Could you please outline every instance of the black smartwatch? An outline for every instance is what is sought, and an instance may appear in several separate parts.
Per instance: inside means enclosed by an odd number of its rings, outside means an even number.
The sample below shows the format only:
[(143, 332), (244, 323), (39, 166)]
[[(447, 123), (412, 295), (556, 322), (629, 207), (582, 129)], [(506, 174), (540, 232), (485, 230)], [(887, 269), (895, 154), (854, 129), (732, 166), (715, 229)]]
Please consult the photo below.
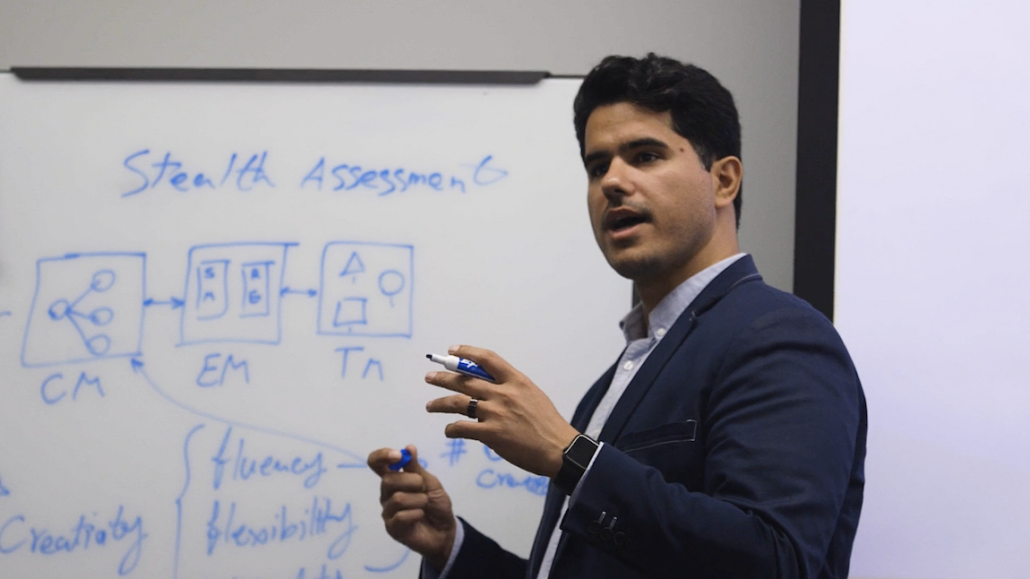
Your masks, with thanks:
[(564, 451), (562, 465), (554, 480), (555, 486), (567, 495), (571, 495), (578, 484), (599, 447), (598, 442), (583, 434), (579, 434)]

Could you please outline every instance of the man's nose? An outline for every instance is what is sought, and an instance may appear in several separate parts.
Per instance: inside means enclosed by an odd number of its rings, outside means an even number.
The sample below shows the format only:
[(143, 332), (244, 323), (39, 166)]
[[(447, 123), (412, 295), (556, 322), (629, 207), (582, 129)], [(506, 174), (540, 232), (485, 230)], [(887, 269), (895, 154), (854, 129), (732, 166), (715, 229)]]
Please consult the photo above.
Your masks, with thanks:
[(602, 191), (609, 201), (613, 201), (627, 195), (631, 194), (632, 190), (630, 180), (627, 172), (628, 166), (620, 158), (615, 158), (610, 162), (606, 172), (601, 179), (601, 185)]

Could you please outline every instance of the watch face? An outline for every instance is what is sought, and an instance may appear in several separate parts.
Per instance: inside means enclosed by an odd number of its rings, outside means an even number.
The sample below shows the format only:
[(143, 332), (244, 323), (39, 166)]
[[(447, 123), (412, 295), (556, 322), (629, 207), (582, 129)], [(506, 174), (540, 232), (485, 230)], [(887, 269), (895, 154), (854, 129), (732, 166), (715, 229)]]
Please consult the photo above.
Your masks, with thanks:
[(580, 435), (574, 441), (568, 450), (565, 455), (568, 460), (583, 469), (586, 469), (598, 447), (598, 444), (584, 435)]

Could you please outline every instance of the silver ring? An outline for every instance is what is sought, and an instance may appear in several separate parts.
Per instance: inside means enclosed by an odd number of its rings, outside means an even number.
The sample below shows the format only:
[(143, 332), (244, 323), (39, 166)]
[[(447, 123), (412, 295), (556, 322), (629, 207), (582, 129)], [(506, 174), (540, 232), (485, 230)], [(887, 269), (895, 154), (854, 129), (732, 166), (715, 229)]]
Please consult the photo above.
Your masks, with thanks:
[(477, 419), (476, 413), (479, 400), (472, 398), (469, 402), (466, 410), (466, 414), (469, 418), (473, 419)]

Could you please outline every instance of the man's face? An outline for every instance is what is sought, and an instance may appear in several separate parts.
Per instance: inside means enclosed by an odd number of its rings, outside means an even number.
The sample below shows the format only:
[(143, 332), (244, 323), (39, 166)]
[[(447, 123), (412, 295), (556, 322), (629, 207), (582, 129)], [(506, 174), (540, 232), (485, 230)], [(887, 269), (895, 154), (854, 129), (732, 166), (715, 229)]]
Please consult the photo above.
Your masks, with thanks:
[(705, 168), (690, 142), (673, 131), (670, 113), (657, 113), (626, 102), (596, 108), (587, 120), (584, 143), (584, 162), (589, 181), (588, 206), (595, 239), (610, 265), (621, 275), (642, 284), (673, 282), (679, 283), (709, 264), (699, 263), (699, 254), (712, 237), (716, 219), (715, 192), (717, 184)]

